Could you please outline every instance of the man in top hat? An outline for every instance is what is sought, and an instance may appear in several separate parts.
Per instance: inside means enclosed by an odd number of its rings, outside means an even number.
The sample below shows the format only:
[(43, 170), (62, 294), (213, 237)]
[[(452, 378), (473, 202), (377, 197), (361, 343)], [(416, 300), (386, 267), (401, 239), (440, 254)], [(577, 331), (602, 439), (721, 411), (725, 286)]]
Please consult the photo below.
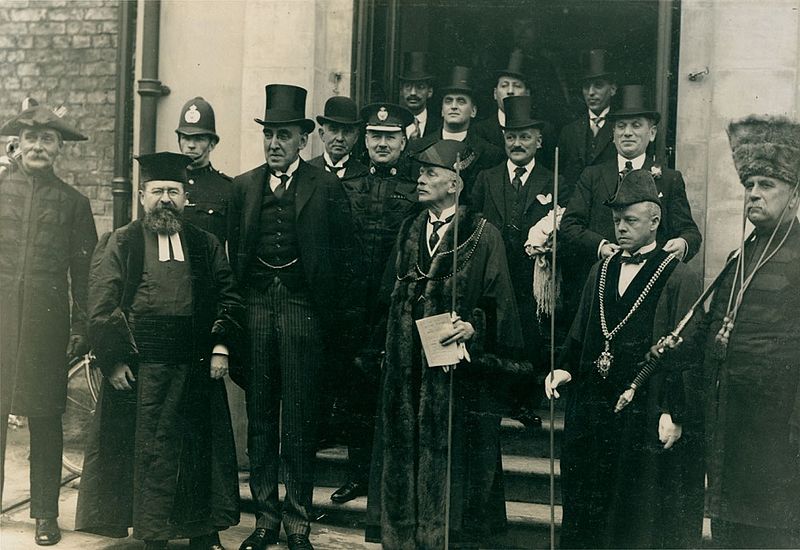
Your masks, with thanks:
[(354, 157), (354, 147), (359, 140), (362, 121), (358, 118), (358, 109), (356, 104), (351, 98), (340, 96), (334, 96), (327, 100), (324, 109), (324, 114), (315, 118), (319, 124), (318, 133), (326, 151), (309, 161), (310, 165), (323, 169), (334, 174), (342, 180), (360, 176), (365, 173), (366, 167)]
[(620, 249), (616, 242), (612, 212), (605, 203), (614, 194), (625, 174), (635, 169), (648, 170), (654, 177), (661, 205), (661, 214), (657, 238), (658, 245), (686, 263), (699, 251), (702, 238), (692, 216), (681, 172), (658, 165), (647, 151), (649, 144), (655, 140), (660, 114), (645, 104), (644, 89), (638, 85), (622, 87), (622, 104), (620, 109), (610, 112), (608, 122), (613, 125), (613, 137), (617, 157), (605, 163), (587, 167), (580, 176), (561, 222), (563, 250), (572, 256), (567, 277), (564, 282), (567, 309), (573, 312), (579, 298), (578, 293), (591, 266), (596, 260), (609, 257)]
[(594, 49), (589, 51), (586, 57), (586, 64), (580, 81), (582, 94), (588, 111), (582, 116), (562, 128), (558, 143), (560, 164), (559, 168), (565, 179), (566, 185), (563, 191), (565, 199), (577, 183), (579, 177), (585, 167), (612, 161), (616, 156), (616, 150), (613, 143), (613, 125), (609, 118), (612, 100), (617, 90), (616, 74), (611, 70), (607, 51), (600, 49)]
[[(522, 325), (523, 338), (527, 357), (542, 375), (546, 362), (546, 346), (548, 333), (538, 321), (531, 283), (532, 261), (523, 248), (530, 229), (554, 208), (553, 195), (554, 174), (540, 163), (536, 155), (542, 145), (542, 129), (545, 123), (532, 115), (532, 101), (530, 95), (512, 96), (505, 97), (503, 131), (507, 161), (482, 172), (477, 177), (471, 204), (500, 230), (505, 244), (510, 273)], [(532, 388), (519, 385), (517, 394), (524, 408), (528, 407)], [(528, 411), (522, 411), (521, 416), (526, 423), (540, 424), (540, 419)]]
[[(256, 510), (256, 530), (241, 544), (241, 550), (261, 550), (277, 542), (281, 524), (286, 532), (290, 549), (311, 549), (309, 539), (315, 453), (318, 392), (324, 349), (335, 335), (331, 328), (346, 330), (337, 316), (351, 292), (348, 285), (353, 281), (352, 248), (353, 231), (347, 198), (336, 175), (305, 163), (299, 156), (315, 123), (305, 117), (306, 90), (297, 86), (274, 84), (266, 86), (265, 118), (254, 120), (263, 127), (265, 163), (235, 178), (229, 246), (230, 257), (246, 307), (246, 324), (249, 334), (249, 348), (244, 372), (234, 374), (245, 390), (248, 419), (248, 451), (250, 462), (250, 486)], [(278, 499), (278, 475), (281, 466), (287, 493), (282, 506)]]
[(465, 188), (463, 199), (469, 198), (475, 179), (480, 171), (498, 165), (504, 158), (502, 149), (478, 136), (472, 124), (477, 114), (477, 108), (474, 98), (474, 92), (471, 82), (471, 69), (461, 66), (455, 66), (452, 70), (450, 82), (441, 88), (443, 126), (439, 131), (412, 142), (411, 153), (417, 153), (444, 139), (465, 142), (470, 150), (475, 154), (476, 159), (461, 175)]
[(800, 359), (796, 351), (800, 335), (800, 228), (797, 220), (800, 173), (800, 123), (781, 117), (752, 116), (731, 123), (728, 132), (734, 163), (744, 189), (745, 215), (755, 229), (743, 242), (743, 250), (731, 255), (709, 309), (705, 346), (706, 400), (706, 461), (709, 481), (707, 506), (715, 548), (800, 548), (800, 406)]
[[(445, 539), (446, 507), (450, 497), (450, 541), (454, 544), (485, 545), (490, 534), (504, 528), (506, 522), (499, 440), (500, 416), (490, 405), (504, 391), (501, 383), (510, 370), (524, 370), (518, 362), (507, 360), (519, 352), (521, 344), (519, 323), (500, 232), (478, 213), (465, 206), (455, 208), (464, 184), (458, 175), (474, 158), (466, 143), (442, 139), (417, 155), (421, 168), (416, 190), (425, 211), (406, 219), (400, 227), (395, 246), (396, 254), (389, 265), (383, 297), (389, 304), (381, 392), (368, 505), (367, 540), (382, 542), (384, 548), (443, 548)], [(464, 345), (472, 363), (463, 362), (455, 371), (427, 365), (414, 321), (439, 314), (452, 314), (451, 321), (444, 321), (440, 342), (444, 345)], [(453, 384), (452, 481), (449, 496), (445, 487), (448, 451), (448, 415), (451, 380)], [(455, 223), (458, 227), (458, 257), (454, 275)], [(456, 294), (455, 312), (450, 300)]]
[(222, 550), (218, 532), (239, 522), (238, 471), (224, 379), (231, 354), (241, 354), (243, 308), (225, 252), (215, 236), (183, 220), (188, 181), (187, 168), (193, 158), (178, 153), (164, 152), (136, 157), (140, 165), (139, 195), (145, 216), (103, 237), (92, 259), (89, 295), (89, 333), (98, 365), (104, 376), (101, 396), (88, 439), (76, 519), (76, 529), (113, 537), (126, 537), (132, 525), (134, 538), (144, 539), (148, 550), (165, 549), (170, 539), (189, 538), (192, 550)]
[(177, 135), (179, 148), (182, 153), (190, 157), (192, 161), (188, 168), (187, 202), (185, 206), (184, 215), (187, 221), (215, 235), (221, 243), (225, 244), (227, 236), (227, 213), (232, 189), (231, 178), (214, 168), (210, 161), (210, 155), (220, 141), (216, 131), (214, 110), (206, 100), (199, 96), (186, 102), (181, 110), (178, 126), (175, 131)]
[[(615, 411), (620, 395), (631, 386), (642, 368), (641, 361), (658, 339), (672, 331), (700, 294), (702, 281), (674, 256), (658, 245), (657, 238), (663, 202), (650, 171), (641, 169), (628, 172), (614, 197), (606, 203), (612, 211), (619, 251), (595, 264), (584, 286), (580, 306), (559, 362), (559, 368), (545, 378), (545, 393), (557, 398), (562, 385), (566, 384), (567, 398), (561, 465), (563, 512), (560, 546), (564, 548), (697, 548), (701, 542), (703, 507), (702, 419), (699, 395), (700, 366), (698, 345), (685, 344), (666, 357), (656, 371), (636, 388), (634, 400), (626, 407)], [(697, 313), (689, 330), (696, 326), (701, 312)]]
[[(358, 246), (359, 264), (362, 275), (353, 296), (349, 334), (340, 334), (342, 371), (336, 379), (344, 382), (336, 392), (342, 399), (339, 409), (346, 415), (345, 427), (350, 471), (350, 479), (330, 497), (335, 503), (343, 503), (367, 493), (377, 395), (378, 391), (379, 354), (372, 342), (365, 342), (364, 336), (385, 320), (378, 305), (378, 296), (383, 274), (401, 222), (417, 209), (416, 185), (399, 166), (406, 143), (405, 129), (413, 117), (408, 110), (398, 105), (387, 103), (374, 103), (363, 108), (361, 114), (366, 123), (366, 143), (370, 164), (368, 172), (358, 177), (344, 180), (342, 184), (349, 199)], [(357, 356), (360, 369), (353, 366)]]
[(56, 176), (53, 165), (63, 149), (65, 141), (80, 141), (88, 139), (47, 107), (34, 105), (5, 123), (0, 130), (0, 135), (19, 137), (18, 153), (11, 164), (0, 168), (0, 273), (0, 300), (2, 311), (0, 336), (0, 496), (4, 479), (3, 470), (9, 413), (28, 417), (30, 434), (31, 517), (36, 518), (35, 542), (40, 545), (54, 545), (62, 538), (57, 521), (63, 440), (61, 420), (66, 404), (68, 359), (86, 353), (86, 303), (90, 256), (97, 239), (90, 203), (86, 197)]
[(437, 113), (432, 113), (428, 108), (428, 102), (431, 98), (434, 90), (433, 85), (434, 77), (429, 68), (429, 59), (427, 52), (412, 51), (403, 53), (402, 69), (399, 76), (401, 105), (409, 110), (413, 116), (413, 122), (406, 127), (406, 135), (409, 140), (417, 139), (437, 132), (441, 125), (441, 119)]

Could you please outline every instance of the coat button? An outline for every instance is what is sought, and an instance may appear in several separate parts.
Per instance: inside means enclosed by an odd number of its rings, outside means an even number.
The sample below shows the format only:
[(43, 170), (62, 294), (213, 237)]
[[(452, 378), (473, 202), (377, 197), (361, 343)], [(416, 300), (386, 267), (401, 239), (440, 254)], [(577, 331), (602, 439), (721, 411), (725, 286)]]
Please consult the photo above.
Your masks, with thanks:
[(189, 184), (193, 184), (194, 182), (194, 180), (193, 179), (189, 179), (188, 182)]
[(213, 214), (214, 212), (214, 210), (213, 209), (209, 209), (208, 212), (208, 214)]

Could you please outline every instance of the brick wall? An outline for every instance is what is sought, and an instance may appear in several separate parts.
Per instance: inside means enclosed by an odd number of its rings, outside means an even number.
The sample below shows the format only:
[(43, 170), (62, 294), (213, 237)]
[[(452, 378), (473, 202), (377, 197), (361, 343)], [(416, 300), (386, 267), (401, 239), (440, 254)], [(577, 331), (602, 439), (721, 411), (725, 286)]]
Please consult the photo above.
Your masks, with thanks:
[(113, 176), (116, 55), (118, 32), (118, 0), (3, 0), (0, 4), (0, 120), (7, 120), (18, 113), (23, 99), (29, 95), (48, 107), (64, 106), (68, 110), (66, 118), (90, 139), (86, 142), (67, 143), (56, 165), (56, 173), (65, 181), (74, 185), (91, 199), (99, 233), (111, 229), (112, 208), (111, 181)]

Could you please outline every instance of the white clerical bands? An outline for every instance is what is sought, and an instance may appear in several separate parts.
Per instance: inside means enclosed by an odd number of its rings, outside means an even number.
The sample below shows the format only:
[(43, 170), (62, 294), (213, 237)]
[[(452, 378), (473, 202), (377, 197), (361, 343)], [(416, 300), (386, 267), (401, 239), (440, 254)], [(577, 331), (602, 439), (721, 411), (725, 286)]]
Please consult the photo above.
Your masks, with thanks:
[(182, 262), (185, 260), (179, 233), (174, 233), (168, 236), (159, 233), (157, 236), (158, 238), (158, 243), (159, 261), (164, 262), (174, 259), (176, 261)]

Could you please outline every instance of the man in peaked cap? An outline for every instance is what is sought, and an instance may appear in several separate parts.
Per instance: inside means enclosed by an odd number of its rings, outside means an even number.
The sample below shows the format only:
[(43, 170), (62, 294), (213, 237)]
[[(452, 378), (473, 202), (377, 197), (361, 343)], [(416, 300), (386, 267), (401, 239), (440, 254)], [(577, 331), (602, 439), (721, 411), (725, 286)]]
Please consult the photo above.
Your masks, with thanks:
[[(503, 380), (511, 375), (508, 370), (523, 370), (518, 362), (507, 360), (516, 356), (521, 346), (519, 323), (500, 231), (467, 206), (455, 207), (464, 185), (456, 171), (464, 170), (476, 157), (464, 142), (441, 140), (419, 153), (418, 199), (426, 209), (402, 222), (395, 245), (396, 254), (389, 264), (382, 302), (389, 305), (385, 352), (368, 506), (367, 540), (382, 542), (384, 548), (443, 548), (445, 528), (449, 387), (453, 380), (452, 488), (450, 492), (451, 543), (485, 546), (490, 535), (504, 528), (506, 523), (499, 440), (500, 418), (488, 404), (503, 393)], [(441, 368), (427, 367), (414, 321), (442, 313), (452, 313), (452, 324), (443, 328), (441, 343), (465, 345), (472, 362), (458, 367), (452, 375)], [(453, 275), (454, 223), (458, 223), (458, 265)], [(457, 286), (456, 311), (452, 311), (453, 284)]]
[(315, 118), (319, 125), (318, 132), (325, 149), (324, 153), (309, 161), (310, 164), (334, 174), (340, 179), (347, 179), (363, 175), (367, 168), (355, 158), (354, 147), (359, 139), (362, 122), (359, 118), (357, 105), (351, 98), (340, 96), (334, 96), (327, 100), (324, 109), (324, 114)]
[(176, 132), (181, 153), (193, 158), (188, 170), (187, 202), (184, 215), (188, 221), (215, 235), (224, 246), (227, 236), (227, 212), (232, 191), (231, 178), (214, 168), (210, 161), (210, 156), (219, 141), (215, 125), (215, 114), (211, 105), (200, 96), (190, 100), (182, 107)]
[(436, 132), (441, 125), (441, 119), (437, 113), (432, 113), (428, 108), (428, 102), (432, 97), (434, 90), (433, 85), (434, 77), (429, 68), (429, 58), (426, 52), (412, 51), (403, 53), (403, 62), (401, 72), (399, 76), (401, 104), (413, 114), (413, 122), (406, 127), (406, 135), (409, 140), (417, 139)]
[[(545, 123), (532, 115), (532, 99), (526, 95), (510, 95), (504, 99), (503, 132), (507, 161), (478, 174), (470, 203), (501, 231), (506, 248), (506, 254), (521, 320), (527, 357), (534, 365), (538, 374), (543, 376), (547, 357), (546, 352), (549, 330), (543, 330), (550, 323), (539, 323), (531, 288), (532, 262), (523, 248), (530, 228), (554, 208), (553, 195), (554, 174), (540, 163), (537, 154), (542, 145), (542, 130)], [(517, 404), (523, 409), (514, 411), (525, 425), (538, 425), (542, 420), (529, 411), (532, 387), (521, 385), (516, 388)]]
[[(363, 275), (354, 294), (358, 301), (354, 301), (352, 310), (354, 331), (340, 336), (341, 349), (339, 365), (342, 371), (336, 379), (341, 381), (336, 390), (344, 414), (350, 472), (350, 479), (330, 497), (334, 502), (342, 503), (367, 493), (378, 385), (379, 359), (382, 343), (364, 342), (364, 335), (386, 320), (379, 315), (378, 296), (383, 275), (400, 225), (417, 207), (416, 184), (401, 168), (401, 159), (406, 143), (405, 129), (412, 119), (411, 113), (403, 107), (389, 103), (375, 103), (362, 108), (361, 115), (366, 122), (366, 144), (370, 162), (369, 170), (358, 177), (341, 181), (349, 200), (358, 244), (359, 264)], [(354, 366), (354, 357), (358, 358), (359, 369)]]
[(31, 498), (30, 515), (36, 519), (35, 542), (40, 545), (54, 545), (62, 538), (57, 521), (63, 445), (61, 418), (66, 406), (68, 359), (87, 353), (86, 324), (87, 287), (90, 259), (97, 237), (89, 199), (55, 175), (54, 164), (61, 153), (65, 141), (82, 141), (88, 139), (47, 107), (33, 105), (0, 127), (0, 135), (19, 137), (17, 158), (0, 171), (0, 258), (0, 298), (3, 310), (0, 334), (0, 495), (2, 490), (8, 414), (29, 417)]
[[(412, 142), (410, 148), (412, 154), (418, 153), (439, 141), (445, 139), (465, 142), (471, 151), (475, 152), (476, 160), (460, 174), (466, 188), (462, 200), (468, 200), (476, 177), (481, 170), (489, 168), (502, 162), (504, 156), (501, 149), (478, 136), (472, 125), (473, 120), (477, 114), (477, 107), (474, 98), (474, 92), (471, 81), (471, 69), (461, 66), (454, 66), (449, 81), (441, 89), (443, 126), (439, 131)], [(416, 170), (412, 166), (412, 173)]]
[[(274, 84), (266, 86), (265, 118), (256, 120), (263, 128), (266, 163), (235, 178), (228, 251), (246, 306), (249, 347), (245, 370), (236, 378), (245, 390), (248, 418), (248, 450), (251, 470), (250, 485), (256, 509), (256, 530), (241, 544), (241, 550), (261, 550), (277, 542), (281, 524), (286, 532), (289, 549), (311, 549), (309, 539), (315, 454), (319, 384), (325, 348), (333, 346), (340, 330), (347, 331), (340, 318), (346, 309), (354, 278), (353, 233), (348, 201), (337, 176), (303, 162), (298, 153), (305, 147), (315, 122), (305, 117), (306, 90), (297, 86)], [(278, 498), (278, 467), (282, 467), (287, 494), (282, 506)]]
[[(607, 205), (612, 212), (619, 251), (594, 265), (584, 285), (581, 302), (557, 369), (544, 380), (547, 397), (559, 397), (558, 389), (569, 381), (561, 465), (563, 512), (560, 546), (564, 548), (696, 548), (701, 542), (703, 508), (702, 419), (698, 397), (701, 376), (698, 345), (688, 343), (666, 357), (659, 369), (636, 390), (634, 401), (619, 411), (614, 411), (619, 397), (639, 374), (644, 357), (657, 340), (671, 331), (701, 293), (701, 280), (674, 256), (659, 246), (656, 239), (663, 203), (653, 177), (647, 169), (628, 172)], [(699, 312), (690, 327), (698, 325)]]
[[(735, 166), (744, 189), (745, 213), (755, 230), (743, 241), (743, 248), (726, 267), (711, 302), (705, 338), (705, 371), (708, 375), (706, 417), (706, 461), (709, 482), (707, 506), (715, 548), (800, 548), (800, 427), (800, 359), (796, 351), (800, 335), (800, 228), (797, 220), (800, 173), (800, 123), (783, 117), (753, 115), (729, 124), (728, 133)], [(742, 273), (746, 279), (742, 289)]]
[(105, 376), (97, 415), (90, 431), (76, 517), (76, 529), (113, 537), (125, 537), (132, 526), (134, 537), (145, 540), (147, 550), (165, 549), (170, 539), (190, 538), (192, 550), (222, 550), (217, 532), (239, 522), (238, 483), (234, 443), (224, 381), (231, 354), (241, 354), (243, 306), (222, 246), (213, 235), (184, 221), (182, 214), (186, 203), (187, 167), (193, 158), (178, 153), (162, 152), (137, 157), (141, 169), (139, 193), (145, 216), (103, 237), (93, 256), (90, 287), (89, 331), (98, 366)]

